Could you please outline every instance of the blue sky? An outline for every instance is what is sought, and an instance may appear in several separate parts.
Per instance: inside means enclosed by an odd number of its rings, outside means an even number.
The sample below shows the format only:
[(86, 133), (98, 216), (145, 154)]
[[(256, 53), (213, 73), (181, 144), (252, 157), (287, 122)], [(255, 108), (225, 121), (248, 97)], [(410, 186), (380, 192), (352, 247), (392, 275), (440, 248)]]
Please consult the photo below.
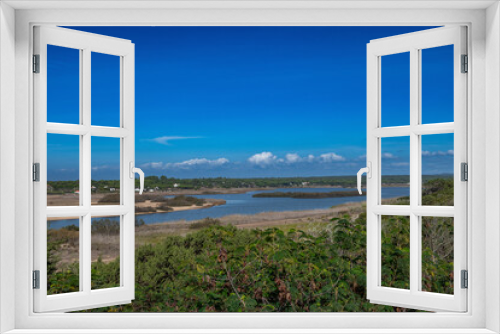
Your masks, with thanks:
[[(136, 163), (149, 175), (166, 175), (170, 177), (254, 177), (277, 176), (352, 175), (365, 164), (366, 144), (366, 44), (371, 40), (426, 29), (421, 27), (71, 27), (80, 30), (132, 40), (136, 48)], [(451, 60), (452, 46), (423, 51), (422, 86), (422, 122), (427, 123), (453, 121), (453, 76)], [(78, 123), (78, 51), (50, 46), (48, 64), (48, 121)], [(405, 54), (382, 57), (382, 126), (407, 125), (409, 118), (409, 56)], [(119, 62), (117, 57), (93, 53), (92, 58), (92, 125), (118, 126), (119, 90)], [(78, 139), (62, 135), (48, 135), (49, 180), (78, 179)], [(423, 171), (432, 174), (452, 172), (453, 152), (453, 134), (423, 137)], [(92, 144), (92, 179), (119, 178), (118, 140), (96, 138)], [(408, 148), (405, 137), (383, 143), (383, 173), (388, 174), (408, 174)]]

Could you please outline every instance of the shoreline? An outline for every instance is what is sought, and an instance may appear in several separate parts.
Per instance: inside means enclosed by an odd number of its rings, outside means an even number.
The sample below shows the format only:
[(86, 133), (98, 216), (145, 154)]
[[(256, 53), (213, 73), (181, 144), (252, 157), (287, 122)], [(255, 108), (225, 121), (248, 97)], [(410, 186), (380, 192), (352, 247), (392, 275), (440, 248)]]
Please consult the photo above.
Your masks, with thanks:
[[(274, 187), (240, 188), (205, 188), (197, 190), (191, 189), (184, 189), (174, 190), (155, 192), (155, 194), (161, 194), (166, 196), (187, 195), (213, 195), (236, 194), (245, 194), (251, 192), (260, 191), (264, 191), (280, 189), (313, 189), (324, 188), (339, 189), (337, 188), (346, 189), (357, 189), (357, 186), (349, 187), (340, 186), (324, 185), (311, 185), (309, 186), (301, 187), (297, 186), (289, 187)], [(397, 187), (408, 188), (410, 184), (406, 183), (386, 183), (381, 185), (384, 187)]]
[[(252, 227), (270, 224), (269, 226), (279, 225), (281, 221), (286, 220), (290, 222), (292, 220), (299, 219), (324, 217), (325, 215), (338, 214), (356, 213), (366, 205), (365, 201), (360, 202), (349, 202), (341, 204), (324, 209), (298, 210), (282, 211), (269, 211), (252, 214), (232, 214), (213, 219), (221, 222), (221, 225), (226, 225), (231, 224), (237, 227)], [(204, 219), (203, 219), (189, 221), (183, 220), (169, 221), (143, 225), (143, 226), (157, 228), (158, 227), (173, 227), (174, 229), (180, 227), (185, 227), (202, 222)]]
[[(135, 212), (135, 216), (147, 214), (165, 213), (185, 211), (203, 209), (226, 204), (224, 200), (220, 200), (206, 199), (208, 203), (205, 203), (201, 206), (194, 205), (190, 206), (172, 207), (173, 211), (161, 211), (161, 210), (154, 212)], [(65, 220), (76, 219), (76, 217), (47, 217), (47, 221), (56, 221)], [(153, 204), (149, 201), (138, 203), (137, 202), (136, 207), (147, 207), (146, 203), (147, 204)], [(104, 218), (110, 216), (92, 216), (92, 218)], [(153, 203), (156, 204), (162, 204), (160, 203)]]

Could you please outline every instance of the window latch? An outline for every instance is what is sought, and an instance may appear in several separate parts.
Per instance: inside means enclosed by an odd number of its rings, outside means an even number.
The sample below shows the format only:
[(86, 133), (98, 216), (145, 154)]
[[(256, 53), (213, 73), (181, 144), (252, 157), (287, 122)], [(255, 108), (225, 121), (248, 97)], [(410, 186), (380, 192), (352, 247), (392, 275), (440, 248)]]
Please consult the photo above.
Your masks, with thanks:
[(367, 174), (367, 178), (371, 178), (371, 162), (367, 162), (367, 167), (363, 168), (360, 169), (357, 173), (357, 188), (360, 195), (362, 195), (361, 184), (361, 182), (362, 174), (366, 173)]
[(139, 168), (135, 168), (134, 166), (134, 162), (131, 161), (129, 164), (130, 178), (135, 180), (135, 173), (138, 173), (140, 178), (140, 187), (139, 194), (142, 194), (144, 189), (144, 172)]

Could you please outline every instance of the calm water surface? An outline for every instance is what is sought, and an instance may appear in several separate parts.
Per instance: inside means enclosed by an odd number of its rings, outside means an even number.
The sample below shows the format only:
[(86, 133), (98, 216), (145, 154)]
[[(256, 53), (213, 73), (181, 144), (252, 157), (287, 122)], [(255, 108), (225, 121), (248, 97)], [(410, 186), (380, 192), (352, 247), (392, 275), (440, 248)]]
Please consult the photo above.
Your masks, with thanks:
[[(366, 200), (366, 196), (359, 196), (338, 198), (305, 199), (283, 198), (252, 198), (253, 194), (279, 191), (286, 192), (320, 192), (343, 191), (353, 191), (356, 189), (350, 188), (286, 188), (261, 191), (257, 191), (240, 194), (198, 195), (192, 197), (205, 198), (222, 199), (226, 201), (225, 205), (211, 207), (211, 208), (173, 212), (163, 213), (157, 213), (137, 215), (136, 218), (141, 219), (147, 224), (152, 224), (184, 220), (188, 221), (199, 220), (207, 217), (218, 218), (229, 215), (238, 214), (248, 215), (266, 212), (296, 211), (303, 210), (326, 209), (332, 206), (350, 202), (358, 202)], [(387, 187), (382, 193), (383, 198), (389, 198), (405, 196), (409, 195), (409, 187)], [(56, 229), (73, 224), (77, 225), (79, 220), (73, 219), (67, 220), (50, 221), (50, 228)]]

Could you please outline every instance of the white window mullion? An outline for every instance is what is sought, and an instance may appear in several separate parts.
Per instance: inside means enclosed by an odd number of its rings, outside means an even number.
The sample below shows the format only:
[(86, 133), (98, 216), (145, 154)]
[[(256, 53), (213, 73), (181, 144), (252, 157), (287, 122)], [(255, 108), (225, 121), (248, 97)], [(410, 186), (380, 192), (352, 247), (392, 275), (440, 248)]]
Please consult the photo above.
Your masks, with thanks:
[(132, 191), (122, 193), (122, 203), (127, 212), (121, 216), (121, 244), (122, 246), (120, 259), (121, 263), (121, 285), (126, 288), (128, 297), (134, 300), (135, 290), (135, 194), (134, 189), (135, 187), (135, 175), (131, 169), (135, 166), (135, 137), (134, 133), (135, 125), (135, 118), (133, 113), (135, 102), (134, 88), (135, 74), (134, 66), (135, 58), (134, 52), (130, 52), (129, 54), (122, 56), (120, 61), (121, 75), (121, 93), (120, 97), (121, 121), (121, 125), (124, 131), (129, 131), (128, 136), (121, 138), (121, 154), (122, 164), (121, 177), (122, 186), (126, 189), (132, 189)]
[[(417, 292), (419, 287), (419, 280), (420, 274), (419, 272), (421, 257), (419, 250), (420, 237), (418, 233), (419, 229), (419, 217), (412, 212), (410, 215), (410, 289), (411, 293)], [(410, 52), (410, 128), (414, 129), (419, 123), (419, 51), (413, 48)], [(410, 134), (410, 207), (416, 207), (419, 203), (420, 166), (419, 161), (420, 161), (419, 136), (412, 131)]]
[(91, 291), (91, 218), (90, 213), (88, 213), (81, 219), (83, 223), (80, 231), (82, 243), (80, 249), (82, 260), (80, 264), (80, 268), (81, 272), (80, 276), (81, 280), (80, 283), (82, 291), (89, 294)]
[(381, 238), (380, 231), (380, 216), (373, 210), (380, 205), (380, 191), (378, 190), (380, 186), (379, 169), (380, 163), (379, 159), (380, 139), (375, 136), (374, 132), (379, 126), (381, 119), (378, 110), (380, 107), (380, 93), (379, 89), (380, 85), (380, 57), (372, 53), (369, 46), (367, 49), (367, 95), (369, 99), (367, 105), (367, 167), (371, 162), (371, 178), (366, 177), (367, 183), (367, 295), (368, 299), (374, 298), (371, 295), (377, 288), (380, 284), (380, 275), (378, 275), (381, 267), (380, 248), (380, 242)]
[[(80, 245), (80, 251), (84, 260), (80, 264), (82, 290), (86, 293), (90, 293), (91, 289), (91, 247), (92, 243), (91, 236), (91, 215), (89, 209), (82, 220), (83, 222), (80, 235), (82, 242)], [(81, 156), (80, 169), (82, 171), (80, 195), (82, 198), (84, 207), (90, 209), (91, 203), (91, 135), (88, 130), (83, 136), (81, 136), (83, 144), (80, 151)], [(88, 129), (91, 125), (91, 53), (90, 49), (86, 48), (82, 51), (83, 57), (83, 65), (81, 69), (82, 95), (82, 125)]]

